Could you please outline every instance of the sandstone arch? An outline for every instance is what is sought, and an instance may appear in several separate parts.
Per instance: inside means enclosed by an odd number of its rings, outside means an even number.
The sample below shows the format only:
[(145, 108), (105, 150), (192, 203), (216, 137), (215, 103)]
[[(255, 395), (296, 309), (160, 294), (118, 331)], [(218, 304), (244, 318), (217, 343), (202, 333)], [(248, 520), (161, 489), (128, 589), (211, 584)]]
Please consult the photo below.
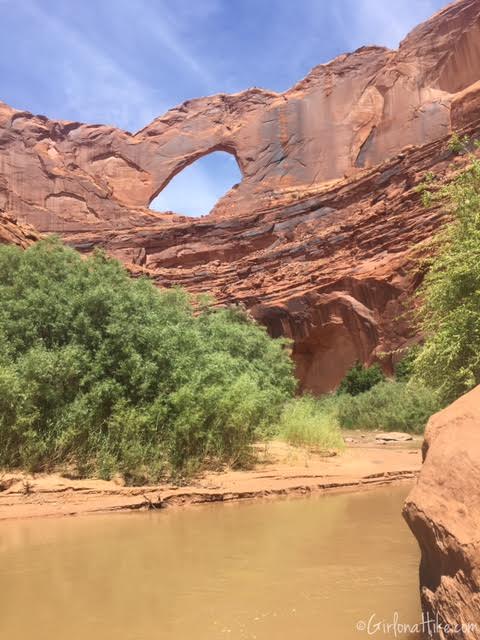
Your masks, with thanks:
[[(54, 121), (0, 104), (0, 215), (11, 215), (43, 232), (59, 231), (68, 243), (85, 252), (99, 244), (128, 265), (132, 272), (150, 275), (161, 286), (182, 285), (195, 292), (212, 291), (220, 303), (242, 303), (274, 333), (292, 336), (300, 374), (309, 388), (321, 391), (332, 388), (352, 357), (371, 362), (382, 352), (395, 350), (415, 338), (402, 318), (402, 301), (421, 279), (412, 268), (412, 255), (443, 221), (442, 211), (422, 209), (415, 188), (424, 172), (433, 170), (444, 179), (451, 163), (444, 149), (453, 128), (477, 138), (480, 127), (480, 51), (478, 46), (479, 0), (458, 0), (412, 31), (396, 51), (368, 46), (315, 67), (307, 77), (282, 94), (255, 88), (231, 95), (222, 94), (193, 100), (171, 110), (134, 134), (106, 126)], [(216, 149), (234, 153), (243, 177), (238, 187), (230, 191), (206, 218), (196, 219), (151, 211), (148, 207), (155, 195), (184, 167)], [(339, 356), (335, 367), (327, 366), (332, 342)]]
[(175, 171), (155, 194), (149, 205), (152, 211), (173, 211), (194, 217), (202, 216), (208, 214), (223, 196), (227, 194), (232, 188), (236, 188), (242, 179), (241, 171), (234, 153), (223, 148), (214, 150), (204, 153), (199, 157), (195, 154), (194, 159)]

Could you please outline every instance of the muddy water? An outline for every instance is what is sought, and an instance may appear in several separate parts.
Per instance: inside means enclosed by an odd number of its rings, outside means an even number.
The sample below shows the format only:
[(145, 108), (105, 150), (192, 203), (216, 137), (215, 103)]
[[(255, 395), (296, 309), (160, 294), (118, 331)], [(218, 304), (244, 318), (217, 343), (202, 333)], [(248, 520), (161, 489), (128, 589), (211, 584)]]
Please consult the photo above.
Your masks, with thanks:
[[(356, 624), (375, 615), (373, 622), (392, 622), (397, 611), (399, 623), (415, 624), (419, 618), (417, 578), (418, 554), (416, 545), (399, 513), (407, 490), (404, 486), (355, 494), (240, 504), (203, 506), (154, 513), (37, 520), (0, 523), (0, 638), (7, 640), (178, 640), (256, 639), (261, 640), (360, 640), (364, 638), (395, 638), (394, 631), (357, 632)], [(396, 636), (410, 640), (412, 636), (400, 633)]]

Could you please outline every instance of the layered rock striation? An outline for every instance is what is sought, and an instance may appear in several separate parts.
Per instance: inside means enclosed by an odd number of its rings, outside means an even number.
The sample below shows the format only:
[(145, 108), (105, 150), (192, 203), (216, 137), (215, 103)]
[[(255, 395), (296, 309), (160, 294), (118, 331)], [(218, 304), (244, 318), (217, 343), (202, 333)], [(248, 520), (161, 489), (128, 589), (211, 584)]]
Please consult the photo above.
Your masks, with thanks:
[(39, 236), (31, 226), (24, 224), (19, 224), (16, 218), (15, 218), (10, 215), (1, 214), (0, 217), (0, 244), (13, 244), (25, 249), (39, 239)]
[[(70, 245), (87, 252), (99, 244), (126, 263), (133, 272), (152, 276), (160, 286), (183, 285), (193, 292), (211, 291), (221, 303), (243, 303), (275, 335), (286, 335), (294, 340), (294, 355), (303, 387), (319, 393), (333, 388), (354, 361), (372, 362), (380, 352), (393, 352), (415, 338), (404, 315), (407, 298), (422, 277), (414, 262), (423, 244), (443, 221), (442, 211), (422, 209), (415, 188), (426, 170), (434, 171), (446, 179), (453, 170), (445, 144), (453, 129), (475, 134), (480, 128), (480, 0), (460, 0), (417, 28), (394, 51), (369, 46), (317, 67), (303, 80), (284, 94), (255, 89), (232, 95), (218, 95), (190, 101), (164, 114), (135, 135), (112, 127), (51, 120), (0, 104), (0, 214), (13, 216), (42, 233), (59, 233)], [(236, 156), (243, 179), (202, 219), (150, 211), (149, 204), (177, 173), (202, 156), (221, 149)]]

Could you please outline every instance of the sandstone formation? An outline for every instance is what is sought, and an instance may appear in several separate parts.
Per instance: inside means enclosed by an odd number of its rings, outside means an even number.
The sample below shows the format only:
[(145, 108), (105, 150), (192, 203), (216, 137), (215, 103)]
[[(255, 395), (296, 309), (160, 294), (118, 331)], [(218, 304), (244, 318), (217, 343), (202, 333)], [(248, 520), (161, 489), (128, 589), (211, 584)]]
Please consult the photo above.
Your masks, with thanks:
[[(404, 510), (405, 517), (420, 546), (421, 554), (420, 579), (422, 608), (433, 620), (437, 619), (439, 624), (433, 637), (439, 640), (459, 638), (466, 640), (477, 640), (480, 636), (480, 539), (478, 525), (480, 517), (480, 390), (479, 386), (430, 419), (426, 430), (424, 448), (424, 461), (419, 480), (407, 499)], [(456, 625), (474, 624), (469, 630), (465, 625), (462, 632), (454, 630)], [(445, 625), (450, 625), (451, 632), (445, 631)]]
[[(422, 209), (415, 188), (427, 169), (446, 179), (453, 169), (445, 144), (453, 129), (474, 135), (480, 128), (480, 0), (459, 0), (413, 31), (395, 51), (369, 46), (317, 67), (303, 80), (283, 95), (255, 88), (235, 95), (219, 95), (190, 101), (166, 113), (135, 134), (106, 126), (54, 121), (0, 104), (0, 213), (32, 225), (41, 233), (59, 232), (69, 244), (85, 252), (99, 244), (126, 263), (133, 272), (151, 275), (160, 286), (183, 285), (193, 292), (211, 291), (221, 303), (242, 303), (276, 335), (286, 335), (294, 340), (294, 355), (303, 387), (318, 392), (332, 389), (356, 359), (371, 363), (382, 352), (393, 352), (415, 338), (404, 316), (404, 304), (422, 276), (412, 267), (424, 240), (430, 237), (442, 222), (442, 211)], [(234, 154), (243, 179), (201, 220), (149, 210), (149, 204), (177, 173), (199, 158), (218, 149)]]
[(16, 218), (2, 213), (0, 216), (0, 244), (14, 244), (23, 248), (27, 248), (29, 246), (39, 238), (38, 234), (29, 225), (23, 224), (18, 224)]

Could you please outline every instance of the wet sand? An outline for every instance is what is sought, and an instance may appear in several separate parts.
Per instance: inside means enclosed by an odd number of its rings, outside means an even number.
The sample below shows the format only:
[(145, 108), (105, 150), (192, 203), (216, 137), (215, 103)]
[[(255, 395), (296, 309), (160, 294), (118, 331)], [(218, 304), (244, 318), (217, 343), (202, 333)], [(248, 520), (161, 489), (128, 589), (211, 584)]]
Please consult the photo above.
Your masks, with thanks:
[(182, 486), (169, 483), (154, 486), (124, 487), (120, 481), (106, 481), (95, 479), (72, 479), (56, 474), (38, 474), (33, 476), (22, 473), (8, 473), (1, 476), (0, 503), (0, 520), (52, 516), (60, 516), (184, 506), (215, 502), (225, 502), (281, 496), (295, 496), (316, 493), (358, 491), (371, 487), (410, 482), (417, 476), (421, 465), (421, 437), (405, 443), (378, 444), (372, 434), (351, 433), (353, 440), (341, 454), (330, 457), (275, 441), (258, 447), (258, 461), (252, 469), (239, 471), (231, 470), (205, 473)]

